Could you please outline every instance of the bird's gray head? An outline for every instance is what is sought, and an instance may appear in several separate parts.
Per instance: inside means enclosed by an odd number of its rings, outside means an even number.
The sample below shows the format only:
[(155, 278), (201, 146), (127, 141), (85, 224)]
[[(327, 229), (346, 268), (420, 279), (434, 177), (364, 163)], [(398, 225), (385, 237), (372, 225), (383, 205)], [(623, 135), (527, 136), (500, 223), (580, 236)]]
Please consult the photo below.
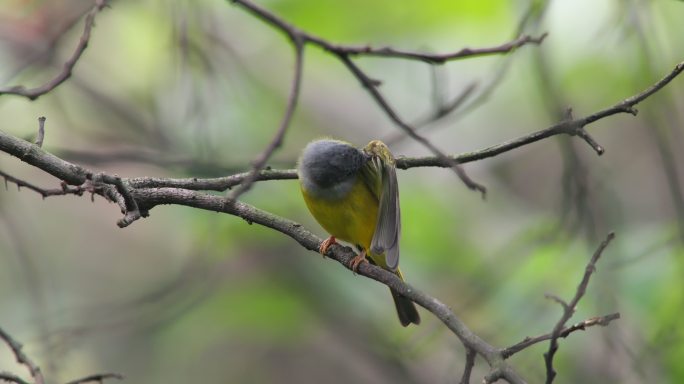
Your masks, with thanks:
[(330, 198), (340, 198), (346, 195), (353, 185), (358, 171), (369, 157), (360, 150), (345, 142), (327, 139), (310, 142), (303, 151), (298, 164), (298, 172), (303, 188), (309, 193), (317, 197)]

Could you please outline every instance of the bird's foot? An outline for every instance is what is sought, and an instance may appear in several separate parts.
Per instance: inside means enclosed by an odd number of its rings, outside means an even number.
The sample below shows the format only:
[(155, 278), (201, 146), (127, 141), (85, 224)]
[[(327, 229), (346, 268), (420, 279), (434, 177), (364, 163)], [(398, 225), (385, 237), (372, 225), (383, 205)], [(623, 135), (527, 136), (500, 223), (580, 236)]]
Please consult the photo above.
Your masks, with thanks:
[(364, 262), (367, 262), (366, 257), (366, 250), (364, 249), (357, 255), (353, 258), (352, 259), (350, 263), (350, 267), (355, 274), (358, 270), (359, 265)]
[(337, 244), (336, 240), (334, 236), (330, 236), (321, 243), (319, 247), (319, 252), (323, 255), (324, 259), (327, 256), (325, 256), (330, 246), (334, 245), (332, 244)]

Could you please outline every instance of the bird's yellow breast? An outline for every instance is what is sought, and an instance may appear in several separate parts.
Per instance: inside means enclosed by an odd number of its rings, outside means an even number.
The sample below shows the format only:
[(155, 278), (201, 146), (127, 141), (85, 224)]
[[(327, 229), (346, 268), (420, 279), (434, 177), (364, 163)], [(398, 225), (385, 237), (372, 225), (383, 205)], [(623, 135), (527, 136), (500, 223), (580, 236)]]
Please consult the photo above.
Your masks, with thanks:
[(358, 177), (349, 193), (340, 199), (328, 199), (311, 196), (302, 186), (302, 193), (307, 206), (314, 217), (323, 228), (331, 235), (341, 240), (369, 249), (376, 225), (378, 210), (378, 201), (359, 177)]

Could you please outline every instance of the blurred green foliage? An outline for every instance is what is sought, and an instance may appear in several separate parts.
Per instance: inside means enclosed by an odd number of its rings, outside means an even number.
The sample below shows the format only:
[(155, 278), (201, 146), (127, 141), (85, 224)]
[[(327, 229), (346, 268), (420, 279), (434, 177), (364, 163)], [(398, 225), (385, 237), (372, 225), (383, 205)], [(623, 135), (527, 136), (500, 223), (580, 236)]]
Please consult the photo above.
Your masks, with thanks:
[[(375, 382), (455, 382), (466, 356), (457, 339), (424, 310), (423, 325), (404, 329), (398, 325), (387, 289), (303, 249), (280, 233), (222, 214), (162, 205), (124, 231), (115, 227), (119, 209), (98, 199), (91, 205), (87, 196), (46, 198), (9, 186), (0, 196), (0, 325), (24, 343), (49, 376), (64, 381), (90, 371), (122, 372), (129, 382)], [(545, 292), (571, 298), (593, 251), (610, 230), (617, 232), (571, 322), (619, 311), (622, 318), (605, 328), (595, 327), (561, 340), (556, 360), (557, 383), (677, 383), (684, 380), (684, 331), (680, 325), (684, 306), (684, 220), (675, 210), (679, 180), (662, 171), (669, 166), (682, 178), (682, 78), (638, 106), (639, 116), (614, 116), (586, 127), (608, 151), (600, 158), (575, 138), (551, 139), (466, 166), (470, 176), (489, 187), (487, 201), (467, 190), (449, 170), (417, 168), (400, 172), (403, 226), (401, 266), (409, 283), (450, 305), (474, 332), (501, 348), (551, 330), (561, 313), (559, 305), (543, 298)], [(47, 116), (45, 148), (74, 162), (124, 176), (200, 177), (224, 175), (245, 170), (273, 136), (284, 109), (293, 66), (292, 50), (280, 34), (228, 1), (116, 1), (97, 17), (90, 44), (70, 81), (34, 102), (6, 96), (0, 98), (1, 129), (24, 138), (35, 134), (37, 116)], [(543, 46), (526, 46), (509, 55), (452, 61), (433, 74), (426, 64), (383, 58), (361, 58), (358, 62), (373, 77), (384, 81), (380, 89), (407, 121), (416, 121), (434, 108), (434, 92), (451, 100), (473, 82), (484, 103), (461, 109), (424, 127), (422, 132), (448, 154), (472, 151), (547, 127), (570, 105), (578, 116), (598, 111), (636, 93), (664, 75), (684, 57), (680, 1), (545, 2), (505, 1), (325, 1), (279, 0), (258, 3), (298, 27), (336, 43), (442, 52), (502, 44), (519, 28), (533, 35), (550, 32)], [(324, 52), (306, 49), (301, 100), (286, 139), (269, 164), (279, 168), (292, 168), (301, 149), (312, 138), (328, 135), (359, 144), (396, 135), (397, 130), (342, 65)], [(81, 0), (72, 2), (10, 1), (0, 2), (0, 83), (34, 86), (56, 74), (75, 45), (83, 25), (77, 22), (50, 53), (40, 50), (53, 37), (43, 23), (78, 17), (91, 3)], [(324, 238), (325, 234), (306, 211), (296, 181), (260, 181), (243, 199), (256, 207), (299, 222)], [(513, 356), (512, 363), (529, 382), (544, 381), (543, 343)], [(44, 186), (57, 187), (59, 182), (7, 156), (0, 156), (0, 170)], [(406, 138), (391, 143), (395, 155), (427, 155), (426, 150)], [(0, 352), (0, 370), (21, 371), (7, 352)], [(487, 373), (479, 360), (472, 381)]]

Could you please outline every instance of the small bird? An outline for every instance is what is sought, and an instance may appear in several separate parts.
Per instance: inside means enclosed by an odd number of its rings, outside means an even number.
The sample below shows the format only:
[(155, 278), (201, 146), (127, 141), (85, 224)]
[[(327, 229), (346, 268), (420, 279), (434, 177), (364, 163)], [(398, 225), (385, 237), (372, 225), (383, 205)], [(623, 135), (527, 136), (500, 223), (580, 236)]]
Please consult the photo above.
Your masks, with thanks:
[[(379, 140), (371, 141), (365, 148), (359, 149), (346, 142), (329, 139), (314, 140), (306, 146), (298, 162), (298, 174), (303, 197), (309, 210), (322, 227), (330, 234), (329, 238), (322, 242), (319, 250), (324, 256), (330, 246), (338, 239), (353, 244), (360, 253), (352, 259), (351, 268), (356, 271), (361, 262), (368, 261), (392, 272), (403, 280), (402, 274), (398, 267), (399, 261), (399, 243), (401, 227), (399, 196), (395, 159), (387, 146)], [(403, 326), (420, 323), (420, 317), (413, 302), (390, 288), (400, 322)]]

